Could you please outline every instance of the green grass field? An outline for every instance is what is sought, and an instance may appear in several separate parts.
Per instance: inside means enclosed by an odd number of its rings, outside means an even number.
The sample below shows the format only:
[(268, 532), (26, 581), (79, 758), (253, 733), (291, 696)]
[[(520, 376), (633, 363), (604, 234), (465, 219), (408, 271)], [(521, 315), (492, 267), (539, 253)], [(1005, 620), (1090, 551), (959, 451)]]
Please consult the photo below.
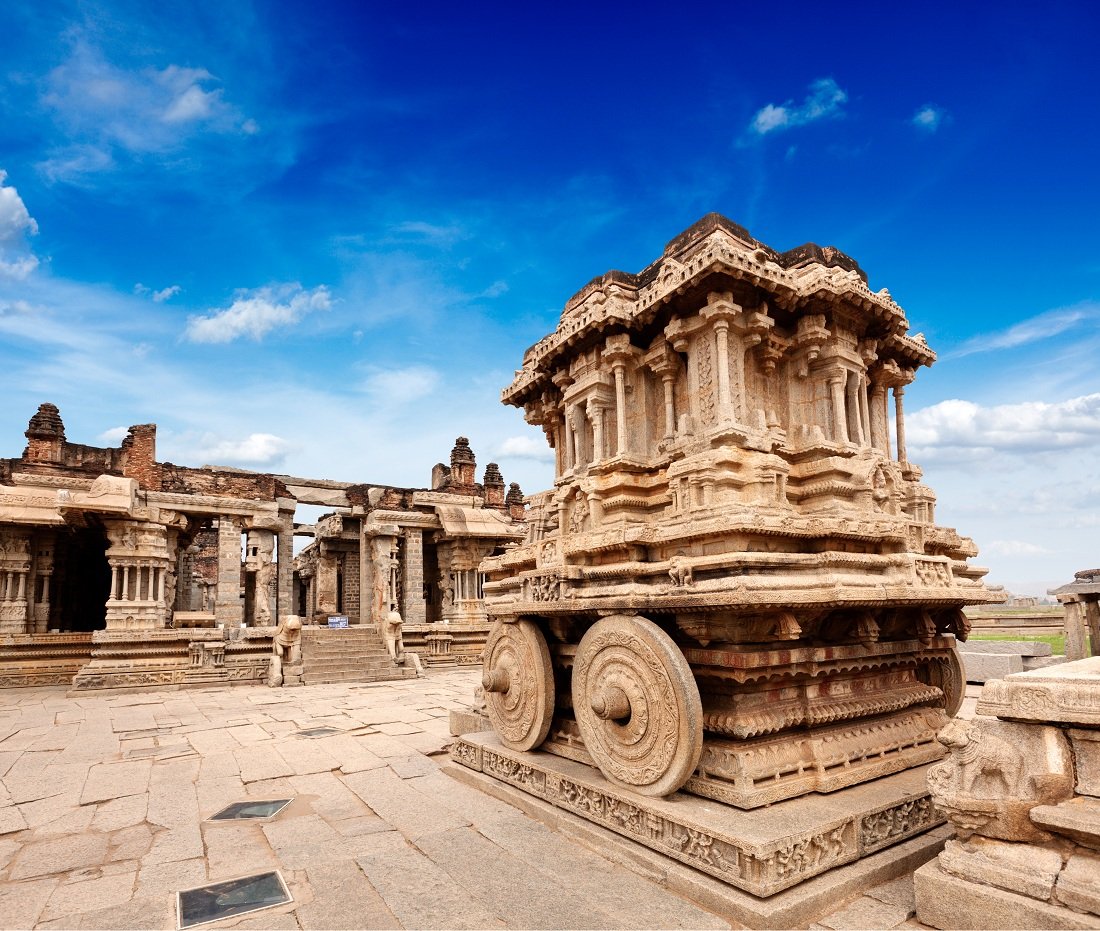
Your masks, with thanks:
[(1039, 635), (1027, 636), (1004, 634), (992, 634), (972, 632), (969, 639), (974, 640), (1014, 641), (1043, 642), (1050, 644), (1053, 654), (1060, 655), (1065, 654), (1065, 634), (1051, 635)]

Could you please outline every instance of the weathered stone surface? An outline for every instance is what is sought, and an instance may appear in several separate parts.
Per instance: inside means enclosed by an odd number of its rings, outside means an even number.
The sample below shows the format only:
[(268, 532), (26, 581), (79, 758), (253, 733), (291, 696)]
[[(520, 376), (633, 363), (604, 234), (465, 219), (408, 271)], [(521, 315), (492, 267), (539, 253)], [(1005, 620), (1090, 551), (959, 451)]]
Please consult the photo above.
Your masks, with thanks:
[(936, 862), (930, 862), (916, 871), (914, 878), (918, 919), (931, 927), (961, 931), (1011, 931), (1022, 928), (1050, 931), (1057, 929), (1095, 929), (1097, 925), (1095, 916), (1077, 912), (1063, 906), (1049, 904), (988, 885), (975, 883), (955, 876), (942, 870)]
[(422, 835), (468, 825), (468, 820), (406, 785), (403, 780), (387, 769), (358, 773), (345, 777), (345, 784), (384, 820), (410, 838), (418, 838)]
[(996, 886), (1005, 890), (1045, 901), (1051, 897), (1057, 877), (1062, 868), (1062, 858), (1059, 852), (1028, 844), (1008, 843), (974, 836), (969, 842), (948, 841), (938, 860), (941, 869), (964, 879)]
[(888, 904), (869, 896), (863, 896), (848, 906), (821, 919), (820, 926), (838, 931), (860, 931), (870, 928), (892, 928), (909, 918), (909, 909), (904, 906)]
[(378, 929), (398, 929), (403, 928), (355, 862), (333, 862), (324, 866), (306, 870), (313, 893), (313, 901), (300, 907), (297, 911), (298, 921), (302, 929), (325, 929), (354, 931), (365, 928)]
[[(610, 785), (594, 768), (546, 754), (524, 753), (501, 746), (494, 733), (479, 733), (456, 738), (454, 761), (512, 785), (728, 883), (757, 895), (770, 895), (941, 823), (926, 793), (924, 771), (911, 770), (824, 796), (814, 795), (749, 812), (679, 793), (671, 799), (645, 798)], [(384, 817), (392, 821), (385, 812), (366, 799)]]
[(426, 856), (413, 848), (398, 834), (373, 835), (379, 841), (374, 852), (358, 856), (356, 861), (398, 922), (405, 928), (448, 929), (506, 928), (506, 923)]
[(1076, 778), (1075, 791), (1080, 794), (1100, 798), (1100, 730), (1071, 728), (1068, 732), (1073, 750), (1075, 763)]
[(1032, 821), (1041, 828), (1069, 838), (1078, 843), (1096, 849), (1100, 849), (1100, 800), (1089, 797), (1077, 797), (1054, 805), (1039, 806), (1031, 810), (1030, 816)]
[(133, 871), (86, 881), (60, 885), (53, 892), (42, 915), (43, 920), (47, 920), (105, 908), (128, 902), (132, 895), (137, 874)]
[(112, 800), (125, 796), (142, 794), (147, 790), (152, 764), (150, 760), (138, 760), (136, 761), (103, 763), (92, 766), (89, 770), (80, 800), (83, 805)]
[(58, 878), (48, 878), (0, 885), (0, 927), (12, 929), (23, 928), (33, 928), (59, 882)]
[(1071, 856), (1058, 879), (1055, 894), (1057, 900), (1074, 909), (1100, 916), (1100, 857), (1096, 853), (1081, 851)]
[(105, 835), (91, 834), (30, 843), (24, 846), (14, 861), (9, 873), (10, 879), (17, 880), (48, 875), (90, 866), (97, 867), (107, 860), (108, 840)]
[(980, 697), (977, 708), (977, 713), (1015, 720), (1096, 726), (1100, 725), (1100, 698), (1095, 686), (1100, 676), (1100, 655), (1043, 669), (1015, 674), (1001, 682), (987, 684)]
[(1023, 668), (1023, 662), (1020, 655), (988, 652), (970, 652), (960, 649), (960, 654), (965, 672), (966, 680), (972, 683), (984, 683), (997, 679), (1002, 679), (1011, 674), (1021, 672)]

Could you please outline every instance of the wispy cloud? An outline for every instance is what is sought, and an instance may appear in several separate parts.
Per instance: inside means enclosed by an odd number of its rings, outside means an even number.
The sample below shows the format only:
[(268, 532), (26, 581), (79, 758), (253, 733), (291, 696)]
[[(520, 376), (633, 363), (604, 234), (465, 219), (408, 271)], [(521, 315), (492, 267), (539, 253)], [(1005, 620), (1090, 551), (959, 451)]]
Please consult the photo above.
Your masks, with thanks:
[(28, 237), (38, 234), (38, 224), (31, 215), (15, 187), (6, 184), (7, 173), (0, 168), (0, 276), (21, 279), (26, 278), (39, 264), (38, 258), (31, 252), (27, 241)]
[(225, 99), (225, 92), (214, 75), (204, 69), (168, 64), (162, 68), (125, 69), (110, 62), (99, 49), (84, 39), (77, 40), (68, 59), (47, 75), (42, 102), (68, 138), (37, 165), (50, 181), (80, 181), (82, 177), (115, 168), (120, 153), (136, 158), (161, 156), (173, 153), (198, 133), (245, 136), (258, 132), (258, 125)]
[(984, 352), (1015, 348), (1053, 337), (1083, 324), (1100, 322), (1100, 303), (1093, 301), (1086, 301), (1067, 307), (1054, 309), (1020, 322), (1002, 331), (974, 336), (956, 348), (944, 354), (943, 358), (956, 358)]
[(229, 308), (190, 318), (184, 335), (193, 342), (206, 343), (226, 343), (246, 336), (258, 342), (274, 328), (292, 326), (308, 314), (320, 310), (328, 310), (332, 304), (330, 293), (324, 284), (308, 291), (296, 282), (266, 286), (251, 290), (245, 289), (239, 290)]
[(542, 462), (554, 462), (555, 452), (548, 445), (544, 439), (540, 440), (532, 436), (520, 435), (508, 437), (501, 443), (498, 452), (499, 457), (503, 459), (530, 459)]
[(1035, 555), (1050, 552), (1046, 548), (1026, 541), (1016, 540), (994, 540), (982, 545), (982, 555), (1018, 556), (1025, 555)]
[(181, 292), (182, 288), (178, 285), (172, 285), (159, 290), (155, 290), (141, 283), (137, 283), (134, 287), (134, 293), (140, 296), (149, 296), (154, 302), (159, 303), (165, 302)]
[(364, 391), (388, 403), (404, 404), (427, 396), (434, 392), (440, 381), (440, 374), (435, 369), (425, 366), (418, 365), (392, 369), (375, 369), (369, 372), (364, 382)]
[(801, 103), (796, 105), (791, 99), (782, 104), (769, 103), (756, 112), (749, 125), (749, 131), (758, 136), (789, 129), (823, 119), (841, 116), (843, 112), (842, 108), (849, 97), (833, 78), (821, 78), (810, 84), (807, 95)]
[(919, 129), (929, 133), (935, 133), (945, 119), (946, 113), (944, 109), (929, 103), (918, 108), (911, 119), (912, 124)]

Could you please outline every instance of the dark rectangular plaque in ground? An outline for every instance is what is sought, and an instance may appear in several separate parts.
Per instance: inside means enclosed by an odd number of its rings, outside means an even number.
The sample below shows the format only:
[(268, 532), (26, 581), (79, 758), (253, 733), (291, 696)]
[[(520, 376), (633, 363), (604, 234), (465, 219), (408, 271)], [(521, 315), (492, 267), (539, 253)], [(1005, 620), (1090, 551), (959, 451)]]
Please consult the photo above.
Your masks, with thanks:
[(177, 897), (179, 928), (184, 929), (275, 906), (292, 902), (292, 898), (279, 872), (273, 871), (242, 878), (210, 884), (178, 892)]
[(293, 799), (277, 799), (275, 800), (251, 800), (232, 803), (209, 818), (208, 821), (224, 821), (260, 819), (273, 817), (284, 809)]
[(295, 732), (295, 736), (311, 738), (326, 736), (343, 733), (342, 730), (332, 727), (325, 726), (305, 729)]

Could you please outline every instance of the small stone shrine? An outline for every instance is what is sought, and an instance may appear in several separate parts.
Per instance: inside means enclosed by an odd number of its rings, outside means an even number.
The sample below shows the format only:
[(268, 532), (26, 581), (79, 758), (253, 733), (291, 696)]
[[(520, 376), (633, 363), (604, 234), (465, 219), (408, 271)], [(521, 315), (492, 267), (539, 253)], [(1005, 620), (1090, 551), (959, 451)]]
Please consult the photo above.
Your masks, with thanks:
[(1073, 582), (1051, 590), (1047, 593), (1055, 596), (1063, 606), (1065, 614), (1066, 654), (1070, 659), (1079, 659), (1100, 654), (1100, 568), (1077, 571)]
[[(941, 822), (927, 795), (923, 766), (943, 755), (935, 736), (961, 703), (964, 685), (954, 645), (970, 628), (961, 607), (1003, 599), (983, 586), (972, 541), (934, 522), (935, 496), (906, 455), (903, 396), (917, 369), (936, 357), (886, 290), (870, 291), (860, 266), (838, 250), (809, 244), (780, 254), (713, 213), (670, 242), (658, 260), (636, 275), (613, 271), (594, 279), (567, 303), (556, 331), (531, 347), (503, 399), (543, 429), (557, 459), (554, 489), (531, 496), (526, 541), (482, 562), (487, 612), (494, 622), (485, 651), (483, 688), (493, 731), (458, 738), (455, 760), (757, 896), (769, 896), (913, 837)], [(891, 443), (891, 391), (896, 441)]]
[(1100, 929), (1100, 656), (1038, 670), (1013, 674), (985, 685), (977, 706), (978, 717), (971, 722), (952, 721), (939, 737), (952, 755), (929, 770), (928, 780), (936, 806), (945, 813), (957, 831), (937, 860), (923, 865), (914, 876), (918, 917), (923, 923), (946, 929)]

